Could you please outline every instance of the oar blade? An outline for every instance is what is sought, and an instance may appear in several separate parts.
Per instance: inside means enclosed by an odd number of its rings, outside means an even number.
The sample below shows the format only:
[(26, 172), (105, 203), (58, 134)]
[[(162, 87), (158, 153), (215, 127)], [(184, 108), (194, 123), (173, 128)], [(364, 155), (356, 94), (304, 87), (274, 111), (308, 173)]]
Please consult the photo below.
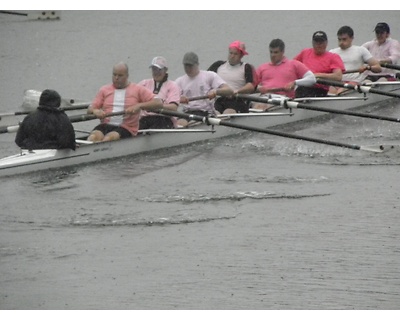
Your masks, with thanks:
[(51, 10), (31, 11), (25, 12), (13, 11), (1, 10), (0, 13), (3, 14), (13, 15), (20, 16), (24, 16), (32, 20), (57, 20), (61, 18), (60, 11)]
[(41, 10), (43, 11), (38, 11), (28, 12), (28, 17), (29, 19), (46, 20), (57, 20), (61, 19), (61, 13), (60, 11), (50, 10)]
[(21, 107), (25, 110), (30, 112), (35, 110), (38, 106), (39, 104), (39, 100), (42, 92), (37, 90), (31, 89), (29, 89), (24, 91), (24, 95), (23, 100)]
[(376, 153), (381, 153), (388, 152), (395, 149), (398, 149), (397, 146), (391, 145), (369, 145), (365, 146), (360, 146), (360, 150), (362, 151), (366, 151)]
[[(23, 111), (31, 112), (37, 109), (42, 92), (37, 90), (31, 89), (29, 89), (24, 91), (24, 95), (23, 100), (21, 107), (25, 110)], [(66, 111), (71, 110), (75, 110), (86, 109), (90, 104), (90, 102), (75, 102), (75, 100), (74, 99), (70, 99), (62, 98), (60, 108)]]

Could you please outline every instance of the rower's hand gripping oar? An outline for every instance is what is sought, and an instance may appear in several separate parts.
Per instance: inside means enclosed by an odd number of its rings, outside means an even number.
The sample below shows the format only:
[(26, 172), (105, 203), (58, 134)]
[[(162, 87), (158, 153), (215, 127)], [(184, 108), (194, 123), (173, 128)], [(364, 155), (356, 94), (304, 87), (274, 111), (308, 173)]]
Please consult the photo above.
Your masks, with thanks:
[(335, 146), (357, 150), (373, 152), (378, 153), (382, 153), (386, 148), (382, 146), (362, 146), (331, 141), (327, 140), (308, 137), (267, 129), (253, 127), (245, 125), (238, 124), (230, 121), (212, 117), (204, 117), (192, 114), (172, 111), (168, 110), (161, 109), (155, 112), (166, 115), (171, 116), (184, 118), (190, 120), (202, 122), (208, 125), (219, 125), (250, 131), (265, 133), (273, 135), (313, 142), (325, 144)]
[(389, 96), (397, 98), (400, 98), (400, 94), (398, 94), (391, 92), (375, 89), (369, 86), (357, 85), (353, 85), (348, 83), (329, 80), (323, 79), (317, 79), (317, 83), (330, 86), (341, 87), (349, 89), (355, 90), (361, 93), (372, 93)]

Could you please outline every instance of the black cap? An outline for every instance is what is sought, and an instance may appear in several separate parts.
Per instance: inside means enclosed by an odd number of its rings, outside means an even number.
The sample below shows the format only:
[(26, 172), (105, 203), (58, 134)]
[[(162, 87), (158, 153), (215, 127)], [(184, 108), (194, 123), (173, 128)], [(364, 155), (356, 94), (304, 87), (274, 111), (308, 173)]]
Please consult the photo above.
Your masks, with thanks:
[(313, 35), (312, 39), (313, 41), (320, 42), (327, 41), (327, 36), (325, 32), (321, 31), (316, 31)]
[(384, 22), (381, 22), (377, 24), (374, 29), (374, 32), (385, 32), (390, 33), (390, 28), (388, 24)]
[(47, 89), (42, 92), (42, 93), (39, 100), (39, 105), (44, 106), (48, 106), (52, 107), (57, 108), (60, 106), (61, 102), (61, 96), (56, 91), (48, 89)]

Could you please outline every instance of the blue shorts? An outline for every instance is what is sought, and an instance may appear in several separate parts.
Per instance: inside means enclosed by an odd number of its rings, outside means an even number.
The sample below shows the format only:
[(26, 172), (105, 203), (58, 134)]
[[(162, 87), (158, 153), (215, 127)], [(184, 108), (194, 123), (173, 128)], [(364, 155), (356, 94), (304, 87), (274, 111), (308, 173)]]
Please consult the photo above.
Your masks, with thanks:
[(104, 123), (96, 126), (93, 130), (93, 131), (96, 130), (100, 131), (105, 135), (111, 132), (117, 132), (120, 136), (121, 139), (125, 138), (129, 138), (132, 137), (132, 134), (126, 129), (122, 127), (109, 124), (104, 124)]

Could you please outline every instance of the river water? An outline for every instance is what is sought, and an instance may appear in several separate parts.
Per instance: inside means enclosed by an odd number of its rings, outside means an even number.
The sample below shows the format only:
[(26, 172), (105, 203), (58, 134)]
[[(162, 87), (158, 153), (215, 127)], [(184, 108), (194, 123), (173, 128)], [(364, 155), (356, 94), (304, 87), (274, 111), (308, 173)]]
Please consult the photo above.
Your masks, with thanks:
[[(244, 132), (239, 136), (96, 164), (1, 179), (0, 246), (0, 310), (70, 310), (75, 309), (156, 310), (396, 310), (400, 306), (399, 189), (400, 152), (396, 149), (381, 155), (250, 132)], [(63, 11), (60, 21), (32, 21), (25, 17), (0, 15), (1, 58), (0, 71), (1, 112), (19, 111), (25, 89), (56, 89), (65, 97), (89, 102), (100, 86), (111, 81), (111, 66), (122, 59), (131, 66), (131, 80), (136, 82), (150, 76), (148, 66), (153, 56), (162, 55), (169, 61), (171, 80), (182, 74), (181, 58), (186, 51), (193, 50), (199, 54), (201, 67), (207, 68), (213, 61), (226, 58), (228, 44), (234, 40), (245, 41), (250, 55), (245, 58), (256, 66), (268, 60), (268, 43), (274, 38), (282, 38), (287, 44), (287, 56), (291, 58), (301, 49), (310, 45), (312, 33), (320, 28), (328, 33), (331, 48), (336, 46), (336, 30), (346, 23), (355, 29), (357, 45), (372, 39), (375, 23), (385, 21), (392, 25), (393, 38), (400, 38), (399, 11), (107, 11)], [(296, 134), (367, 145), (386, 143), (397, 144), (400, 137), (398, 124), (345, 116), (333, 116), (329, 118), (281, 128)], [(13, 134), (1, 134), (0, 156), (4, 156), (17, 152)], [(399, 102), (371, 107), (371, 112), (400, 117)]]

